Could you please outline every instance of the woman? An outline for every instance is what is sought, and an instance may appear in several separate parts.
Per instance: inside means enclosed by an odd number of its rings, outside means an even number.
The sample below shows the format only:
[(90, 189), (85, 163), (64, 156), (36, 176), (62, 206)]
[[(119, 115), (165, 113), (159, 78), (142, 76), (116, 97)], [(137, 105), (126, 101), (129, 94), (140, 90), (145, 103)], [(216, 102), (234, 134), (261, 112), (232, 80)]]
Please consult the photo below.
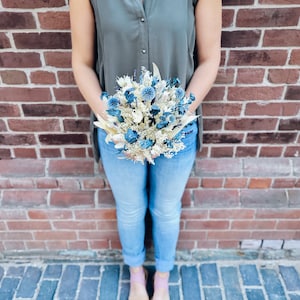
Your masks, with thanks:
[[(157, 65), (163, 79), (178, 77), (188, 96), (192, 92), (196, 99), (190, 107), (188, 114), (194, 114), (215, 80), (220, 59), (221, 11), (221, 0), (70, 0), (70, 8), (73, 52), (72, 53), (72, 65), (76, 81), (80, 90), (94, 114), (100, 115), (103, 119), (107, 119), (105, 102), (99, 99), (103, 90), (114, 95), (117, 77), (138, 74), (143, 66), (150, 70), (153, 62)], [(160, 156), (155, 158), (155, 165), (136, 163), (129, 159), (119, 159), (113, 143), (106, 144), (104, 140), (106, 135), (103, 130), (98, 129), (98, 140), (102, 162), (116, 201), (118, 227), (125, 263), (130, 266), (130, 300), (140, 300), (149, 299), (146, 290), (146, 272), (143, 266), (145, 255), (144, 239), (145, 231), (145, 212), (149, 208), (153, 223), (153, 238), (155, 253), (156, 272), (154, 278), (154, 291), (153, 300), (169, 299), (168, 283), (169, 273), (174, 264), (176, 245), (178, 239), (181, 203), (181, 198), (195, 159), (197, 144), (197, 123), (193, 122), (184, 128), (185, 135), (184, 141), (186, 148), (170, 159)]]

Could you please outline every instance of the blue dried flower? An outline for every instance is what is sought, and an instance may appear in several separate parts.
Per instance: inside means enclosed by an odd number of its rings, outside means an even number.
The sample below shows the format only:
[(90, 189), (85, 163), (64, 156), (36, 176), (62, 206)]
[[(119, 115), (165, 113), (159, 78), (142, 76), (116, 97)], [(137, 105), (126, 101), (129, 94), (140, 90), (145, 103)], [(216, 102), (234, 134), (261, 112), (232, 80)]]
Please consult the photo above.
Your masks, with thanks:
[(160, 111), (160, 109), (158, 105), (154, 104), (151, 106), (151, 108), (150, 113), (154, 116), (158, 114)]
[(119, 109), (113, 108), (111, 108), (107, 110), (107, 113), (112, 116), (116, 117), (120, 117), (121, 115), (121, 111)]
[(126, 90), (124, 94), (127, 101), (128, 104), (129, 102), (129, 104), (135, 101), (136, 100), (136, 96), (132, 93), (130, 93), (134, 90), (133, 88), (131, 89)]
[(140, 140), (140, 144), (141, 148), (146, 149), (150, 148), (154, 143), (155, 142), (150, 139), (146, 139), (141, 141)]
[(174, 87), (179, 87), (181, 83), (179, 79), (180, 78), (174, 78), (167, 80), (167, 86)]
[(160, 80), (156, 77), (153, 77), (151, 85), (153, 88), (159, 81)]
[(156, 126), (157, 129), (162, 129), (166, 127), (169, 123), (168, 121), (163, 121), (159, 122)]
[(103, 91), (102, 92), (100, 96), (100, 99), (103, 100), (104, 98), (108, 98), (109, 94), (107, 92)]
[(175, 94), (176, 98), (180, 100), (184, 98), (185, 94), (185, 91), (180, 87), (176, 89)]
[(109, 99), (108, 102), (108, 106), (109, 108), (113, 108), (118, 107), (118, 106), (120, 103), (119, 99), (115, 97), (113, 97)]
[(132, 144), (136, 142), (137, 141), (139, 136), (137, 132), (131, 129), (130, 130), (129, 128), (125, 134), (125, 139), (128, 143)]
[(142, 98), (146, 101), (150, 101), (154, 99), (156, 94), (155, 91), (156, 90), (152, 87), (145, 87), (141, 92)]
[(173, 144), (174, 143), (170, 140), (166, 140), (165, 142), (168, 148), (170, 148), (170, 149), (174, 147)]
[(196, 99), (194, 94), (192, 93), (191, 92), (189, 98), (192, 102), (196, 100), (194, 99)]

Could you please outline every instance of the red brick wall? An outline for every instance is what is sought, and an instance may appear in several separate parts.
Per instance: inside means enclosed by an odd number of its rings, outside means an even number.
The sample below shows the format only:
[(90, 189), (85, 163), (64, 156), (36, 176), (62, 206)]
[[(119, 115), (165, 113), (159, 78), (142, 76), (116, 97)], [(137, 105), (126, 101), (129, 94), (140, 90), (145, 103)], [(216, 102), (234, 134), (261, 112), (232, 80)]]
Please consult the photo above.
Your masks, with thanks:
[[(204, 115), (205, 147), (198, 157), (183, 198), (182, 229), (179, 244), (179, 249), (210, 248), (236, 248), (244, 240), (287, 240), (300, 239), (300, 163), (299, 159), (300, 145), (299, 95), (300, 35), (297, 27), (300, 10), (299, 0), (224, 0), (222, 51), (222, 61), (218, 77), (203, 106)], [(0, 206), (0, 251), (25, 250), (102, 249), (119, 247), (116, 226), (113, 197), (101, 168), (94, 165), (89, 139), (89, 110), (76, 88), (71, 69), (71, 49), (67, 0), (0, 0)]]

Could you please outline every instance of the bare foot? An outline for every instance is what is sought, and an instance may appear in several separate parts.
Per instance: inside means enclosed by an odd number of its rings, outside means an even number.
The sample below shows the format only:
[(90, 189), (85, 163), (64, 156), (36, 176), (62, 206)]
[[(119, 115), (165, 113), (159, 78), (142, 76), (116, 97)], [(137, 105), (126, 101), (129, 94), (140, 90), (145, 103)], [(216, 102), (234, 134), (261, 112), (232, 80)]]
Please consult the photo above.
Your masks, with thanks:
[(170, 300), (168, 283), (169, 277), (169, 273), (167, 272), (156, 272), (154, 278), (154, 294), (152, 300)]
[(146, 288), (146, 276), (147, 278), (146, 270), (142, 267), (131, 267), (130, 270), (130, 290), (129, 299), (127, 300), (149, 300), (149, 299)]

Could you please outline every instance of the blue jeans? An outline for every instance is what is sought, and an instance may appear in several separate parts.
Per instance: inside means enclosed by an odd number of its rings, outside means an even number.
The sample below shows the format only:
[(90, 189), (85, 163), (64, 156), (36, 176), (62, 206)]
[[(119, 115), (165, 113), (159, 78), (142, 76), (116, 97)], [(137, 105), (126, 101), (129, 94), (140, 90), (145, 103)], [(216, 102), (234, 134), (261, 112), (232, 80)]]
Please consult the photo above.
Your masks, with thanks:
[(152, 227), (156, 266), (157, 271), (168, 272), (173, 268), (174, 264), (177, 240), (178, 240), (181, 208), (181, 199), (194, 162), (196, 153), (197, 135), (197, 122), (193, 122), (182, 129), (187, 133), (183, 140), (186, 147), (171, 158), (166, 158), (162, 155), (155, 159), (155, 165), (136, 163), (127, 159), (119, 159), (120, 155), (114, 147), (114, 143), (105, 143), (106, 134), (102, 129), (98, 129), (98, 139), (102, 162), (106, 175), (111, 186), (116, 203), (117, 218), (119, 234), (122, 247), (122, 251), (125, 263), (132, 267), (143, 265), (145, 258), (145, 248), (144, 244), (145, 230), (145, 215), (148, 207), (152, 218), (153, 228)]

